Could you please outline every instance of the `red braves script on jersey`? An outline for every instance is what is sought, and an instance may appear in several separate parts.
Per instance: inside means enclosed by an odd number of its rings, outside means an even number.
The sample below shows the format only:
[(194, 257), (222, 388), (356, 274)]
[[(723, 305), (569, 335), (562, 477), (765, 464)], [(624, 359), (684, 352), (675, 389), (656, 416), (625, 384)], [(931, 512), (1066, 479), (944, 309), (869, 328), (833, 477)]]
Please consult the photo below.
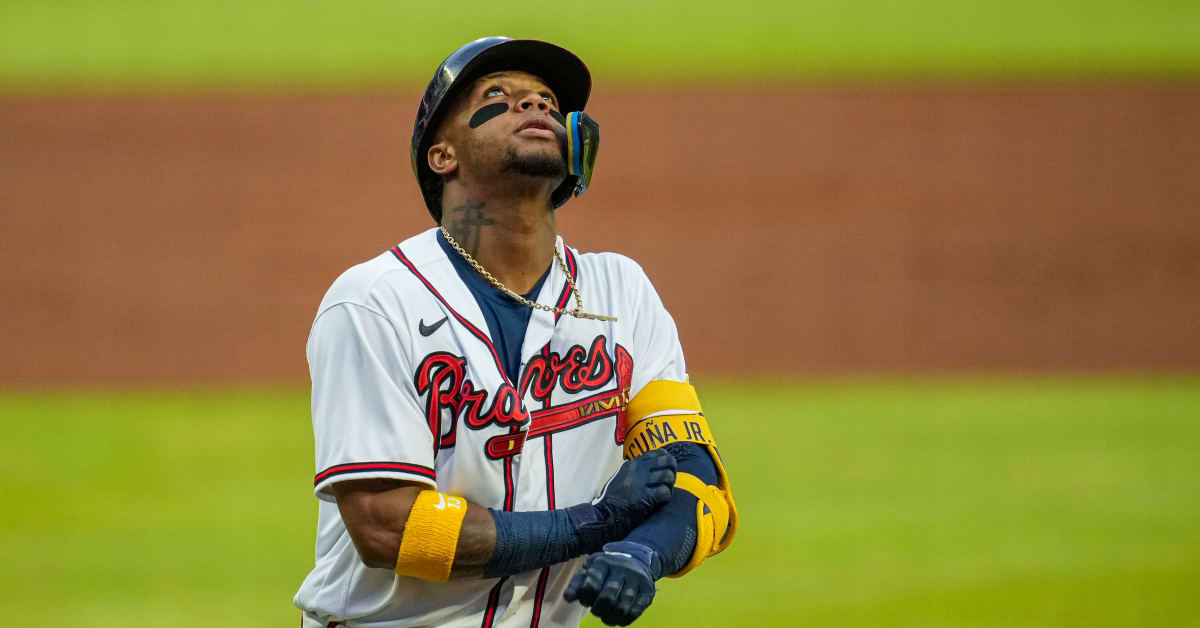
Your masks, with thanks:
[[(525, 439), (568, 429), (590, 421), (617, 416), (614, 437), (616, 443), (623, 443), (626, 425), (624, 415), (632, 372), (632, 359), (624, 347), (616, 346), (616, 365), (607, 352), (607, 337), (598, 334), (587, 350), (581, 345), (574, 345), (562, 354), (550, 350), (549, 345), (533, 357), (523, 370), (519, 393), (506, 381), (490, 401), (488, 392), (475, 386), (466, 375), (466, 359), (447, 352), (435, 352), (426, 356), (418, 366), (414, 382), (418, 394), (426, 395), (425, 416), (432, 432), (442, 434), (440, 425), (443, 415), (456, 417), (469, 428), (479, 430), (491, 425), (521, 425), (533, 418), (528, 430), (489, 439), (486, 451), (490, 457), (497, 458), (520, 452)], [(549, 406), (551, 395), (556, 388), (571, 394), (602, 389), (608, 389), (559, 406)], [(438, 448), (455, 445), (457, 421), (439, 441)], [(543, 405), (542, 409), (529, 413), (517, 400), (526, 395)]]

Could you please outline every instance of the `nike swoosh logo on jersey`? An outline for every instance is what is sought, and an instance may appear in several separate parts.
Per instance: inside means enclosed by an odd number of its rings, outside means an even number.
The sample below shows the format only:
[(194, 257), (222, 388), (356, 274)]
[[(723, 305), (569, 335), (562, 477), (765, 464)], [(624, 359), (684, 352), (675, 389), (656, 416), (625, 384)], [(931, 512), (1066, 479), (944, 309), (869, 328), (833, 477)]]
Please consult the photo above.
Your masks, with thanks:
[(429, 336), (435, 332), (438, 328), (448, 320), (448, 316), (443, 318), (431, 325), (427, 326), (421, 318), (419, 321), (419, 331), (422, 336)]

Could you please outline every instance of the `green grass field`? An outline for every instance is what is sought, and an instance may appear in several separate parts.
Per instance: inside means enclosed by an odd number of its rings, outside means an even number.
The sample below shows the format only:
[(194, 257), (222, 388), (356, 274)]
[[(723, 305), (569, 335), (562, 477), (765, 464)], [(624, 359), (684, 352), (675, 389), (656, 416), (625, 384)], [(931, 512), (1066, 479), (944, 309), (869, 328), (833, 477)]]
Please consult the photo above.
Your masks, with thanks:
[[(1013, 379), (933, 381), (813, 382), (785, 385), (698, 384), (732, 474), (742, 515), (742, 531), (731, 549), (685, 579), (663, 581), (658, 599), (639, 626), (859, 625), (922, 626), (1200, 626), (1195, 592), (1200, 566), (1200, 378), (1135, 379)], [(311, 492), (311, 435), (305, 391), (165, 394), (7, 394), (0, 396), (0, 437), (8, 453), (0, 488), (6, 496), (0, 533), (0, 600), (9, 623), (80, 627), (293, 626), (296, 616), (290, 599), (311, 563), (316, 508)]]
[(453, 3), (370, 0), (98, 0), (0, 0), (0, 87), (23, 89), (251, 86), (356, 87), (424, 83), (439, 60), (466, 40), (493, 34), (551, 39), (573, 49), (591, 64), (599, 80), (670, 82), (685, 85), (771, 80), (835, 80), (927, 78), (1200, 77), (1200, 3), (1188, 0), (905, 0), (750, 0), (739, 3), (710, 0), (667, 0), (651, 2), (566, 0), (552, 6), (471, 0)]

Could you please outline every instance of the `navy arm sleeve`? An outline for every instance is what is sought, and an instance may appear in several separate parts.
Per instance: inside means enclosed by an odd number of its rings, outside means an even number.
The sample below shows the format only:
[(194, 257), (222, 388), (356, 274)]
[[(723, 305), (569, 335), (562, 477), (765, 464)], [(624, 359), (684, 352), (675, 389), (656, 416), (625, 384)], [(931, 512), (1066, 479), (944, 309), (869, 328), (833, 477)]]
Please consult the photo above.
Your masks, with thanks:
[[(658, 554), (663, 572), (653, 575), (655, 579), (678, 572), (686, 566), (694, 551), (697, 537), (696, 505), (699, 498), (679, 488), (673, 488), (671, 500), (632, 531), (625, 540), (640, 543), (649, 547)], [(671, 443), (663, 448), (677, 460), (679, 473), (689, 473), (712, 485), (718, 485), (718, 473), (712, 458), (704, 447), (693, 442)]]

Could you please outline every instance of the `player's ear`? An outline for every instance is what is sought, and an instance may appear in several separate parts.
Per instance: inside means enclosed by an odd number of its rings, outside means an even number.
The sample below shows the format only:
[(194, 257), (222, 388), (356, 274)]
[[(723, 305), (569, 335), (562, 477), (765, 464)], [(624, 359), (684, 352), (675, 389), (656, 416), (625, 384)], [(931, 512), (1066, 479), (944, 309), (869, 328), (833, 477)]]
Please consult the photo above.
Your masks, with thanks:
[(427, 155), (428, 163), (431, 170), (438, 175), (447, 175), (455, 171), (458, 165), (457, 160), (453, 146), (447, 142), (444, 141), (433, 144), (430, 148)]

